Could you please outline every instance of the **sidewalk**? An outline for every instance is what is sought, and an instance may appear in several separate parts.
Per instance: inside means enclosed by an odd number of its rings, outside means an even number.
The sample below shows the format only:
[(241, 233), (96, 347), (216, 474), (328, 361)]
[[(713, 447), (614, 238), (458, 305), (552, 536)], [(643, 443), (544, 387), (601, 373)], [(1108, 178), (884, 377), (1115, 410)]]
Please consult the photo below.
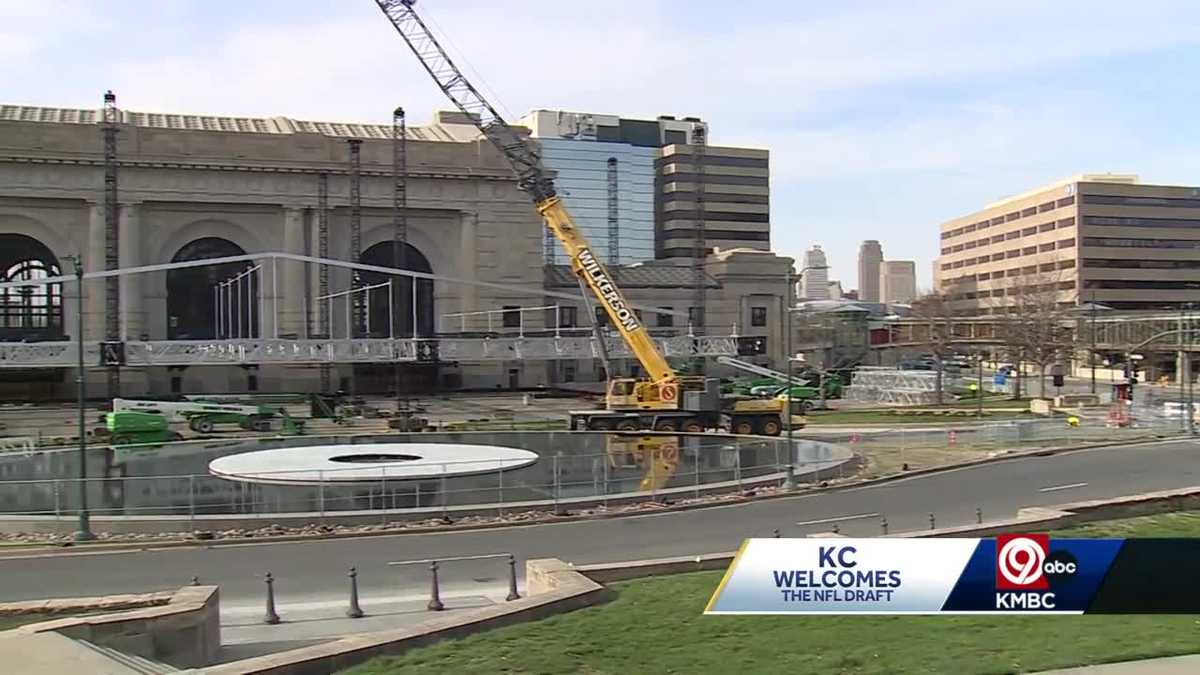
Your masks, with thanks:
[(1037, 675), (1189, 675), (1200, 672), (1200, 654), (1189, 655), (1115, 663), (1047, 671), (1043, 671)]
[(221, 663), (302, 647), (355, 634), (395, 629), (420, 624), (434, 616), (505, 602), (507, 587), (496, 587), (473, 593), (446, 593), (441, 596), (445, 609), (440, 612), (427, 610), (428, 595), (384, 596), (364, 596), (359, 601), (364, 617), (352, 619), (345, 615), (349, 604), (344, 600), (334, 600), (282, 605), (277, 608), (282, 623), (273, 625), (263, 622), (265, 607), (241, 605), (221, 609)]

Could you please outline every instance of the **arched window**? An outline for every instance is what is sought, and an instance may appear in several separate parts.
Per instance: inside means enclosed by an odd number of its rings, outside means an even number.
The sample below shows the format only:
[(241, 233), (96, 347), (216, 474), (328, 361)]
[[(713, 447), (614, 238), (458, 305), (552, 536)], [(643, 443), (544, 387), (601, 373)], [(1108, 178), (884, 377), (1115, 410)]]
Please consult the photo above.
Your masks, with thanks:
[[(0, 340), (37, 340), (58, 338), (63, 335), (62, 283), (34, 284), (0, 288)], [(31, 237), (13, 234), (0, 234), (0, 282), (36, 281), (60, 275), (60, 267), (56, 258), (44, 245)]]
[[(379, 284), (391, 280), (392, 307), (390, 312), (394, 337), (410, 337), (414, 335), (413, 310), (414, 291), (413, 278), (388, 275), (374, 272), (362, 272), (360, 284), (364, 286)], [(385, 241), (369, 247), (360, 258), (361, 263), (385, 267), (393, 267), (417, 272), (432, 273), (432, 268), (428, 260), (418, 249), (407, 243), (398, 246), (400, 262), (394, 264), (393, 242)], [(416, 311), (416, 336), (432, 336), (435, 330), (434, 295), (433, 281), (429, 279), (417, 279), (415, 289)], [(369, 328), (371, 337), (389, 337), (388, 287), (382, 287), (370, 292)]]
[[(217, 299), (214, 290), (220, 282), (228, 281), (247, 269), (249, 263), (243, 261), (168, 270), (167, 275), (167, 339), (196, 340), (259, 336), (259, 289), (256, 275), (252, 274), (242, 279), (232, 292), (227, 292), (228, 304), (224, 307), (221, 334), (217, 332)], [(176, 253), (171, 262), (179, 262), (244, 255), (245, 251), (235, 243), (216, 237), (206, 237), (191, 241)]]

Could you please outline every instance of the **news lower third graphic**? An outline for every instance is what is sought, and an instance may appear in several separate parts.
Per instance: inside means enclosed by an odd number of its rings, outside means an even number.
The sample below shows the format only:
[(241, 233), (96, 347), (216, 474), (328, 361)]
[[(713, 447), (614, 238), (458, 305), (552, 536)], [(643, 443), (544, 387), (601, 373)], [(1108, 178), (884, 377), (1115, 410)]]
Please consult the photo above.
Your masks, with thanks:
[(954, 613), (1029, 614), (1200, 614), (1200, 585), (1191, 575), (1200, 565), (1200, 539), (1054, 539), (1045, 534), (1016, 534), (987, 538), (891, 539), (749, 539), (744, 542), (708, 603), (706, 614), (927, 614)]

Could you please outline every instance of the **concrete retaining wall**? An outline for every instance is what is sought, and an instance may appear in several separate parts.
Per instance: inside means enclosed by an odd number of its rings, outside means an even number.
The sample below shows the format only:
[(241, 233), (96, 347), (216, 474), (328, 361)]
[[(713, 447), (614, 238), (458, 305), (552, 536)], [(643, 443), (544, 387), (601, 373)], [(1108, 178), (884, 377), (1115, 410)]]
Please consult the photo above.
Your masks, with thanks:
[[(172, 593), (167, 603), (139, 609), (101, 615), (65, 618), (26, 625), (7, 632), (11, 634), (37, 634), (51, 632), (183, 668), (201, 667), (215, 661), (220, 647), (219, 592), (217, 586), (189, 586)], [(97, 603), (91, 607), (76, 605), (74, 611), (105, 610), (104, 598), (96, 598)], [(113, 596), (124, 599), (130, 596)]]
[(399, 654), (409, 649), (427, 645), (446, 639), (464, 637), (481, 631), (540, 619), (607, 601), (613, 595), (608, 589), (574, 570), (558, 559), (526, 561), (527, 596), (518, 600), (438, 617), (405, 629), (362, 634), (312, 646), (206, 668), (204, 672), (213, 675), (328, 675), (378, 656)]
[(165, 605), (169, 603), (175, 594), (174, 590), (152, 593), (72, 598), (61, 598), (0, 603), (0, 617), (9, 616), (44, 615), (49, 618), (55, 615), (87, 613), (101, 611), (113, 611)]

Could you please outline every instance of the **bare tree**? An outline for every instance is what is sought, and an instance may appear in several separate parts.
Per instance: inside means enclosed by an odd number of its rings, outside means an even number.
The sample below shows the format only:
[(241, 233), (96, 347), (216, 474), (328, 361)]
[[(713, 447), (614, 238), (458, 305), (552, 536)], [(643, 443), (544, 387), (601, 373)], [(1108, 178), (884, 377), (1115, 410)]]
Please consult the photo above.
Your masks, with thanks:
[(944, 366), (946, 358), (952, 354), (951, 344), (954, 338), (951, 319), (954, 314), (947, 295), (935, 291), (918, 298), (911, 303), (913, 317), (922, 321), (914, 328), (913, 339), (934, 356), (936, 371), (935, 387), (937, 403), (941, 405), (944, 401)]
[(1051, 270), (1023, 274), (1013, 278), (1007, 288), (994, 292), (1004, 294), (997, 297), (994, 310), (1001, 318), (999, 325), (1007, 352), (1016, 363), (1017, 373), (1016, 395), (1020, 397), (1020, 369), (1023, 361), (1038, 366), (1039, 382), (1039, 396), (1044, 397), (1046, 369), (1072, 350), (1075, 342), (1072, 327), (1071, 303), (1065, 300), (1065, 290), (1061, 273)]

